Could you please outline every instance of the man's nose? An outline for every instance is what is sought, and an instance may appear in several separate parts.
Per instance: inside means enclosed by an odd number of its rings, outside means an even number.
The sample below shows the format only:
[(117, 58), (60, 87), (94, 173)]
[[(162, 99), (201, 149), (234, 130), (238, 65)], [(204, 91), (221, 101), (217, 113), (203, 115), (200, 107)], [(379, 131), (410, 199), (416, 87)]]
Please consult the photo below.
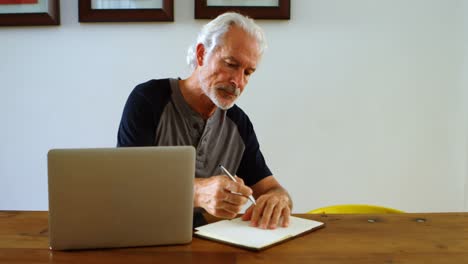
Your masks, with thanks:
[(235, 88), (238, 88), (243, 89), (243, 88), (245, 85), (245, 76), (243, 72), (244, 71), (236, 71), (236, 73), (232, 76), (231, 80), (231, 84), (235, 86)]

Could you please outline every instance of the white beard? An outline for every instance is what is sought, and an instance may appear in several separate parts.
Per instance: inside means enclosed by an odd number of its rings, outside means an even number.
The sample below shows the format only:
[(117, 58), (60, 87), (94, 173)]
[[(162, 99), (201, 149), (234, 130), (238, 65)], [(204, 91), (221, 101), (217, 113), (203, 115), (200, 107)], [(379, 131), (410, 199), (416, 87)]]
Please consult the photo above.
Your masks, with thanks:
[[(239, 97), (240, 93), (240, 88), (229, 87), (223, 86), (214, 87), (210, 88), (203, 84), (203, 81), (201, 81), (201, 87), (202, 89), (205, 93), (215, 105), (223, 110), (227, 110), (231, 108), (235, 103)], [(229, 102), (223, 102), (224, 100), (218, 96), (217, 91), (220, 90), (224, 90), (235, 94), (235, 99)]]

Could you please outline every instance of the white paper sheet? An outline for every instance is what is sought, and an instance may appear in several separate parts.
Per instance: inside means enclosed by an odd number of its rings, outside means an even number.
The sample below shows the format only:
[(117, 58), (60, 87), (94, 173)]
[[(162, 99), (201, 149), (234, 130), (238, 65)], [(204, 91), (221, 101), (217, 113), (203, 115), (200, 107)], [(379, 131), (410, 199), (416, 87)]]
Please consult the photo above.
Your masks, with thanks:
[(224, 220), (196, 228), (197, 230), (195, 234), (212, 239), (219, 240), (229, 243), (255, 249), (260, 249), (305, 232), (312, 229), (317, 228), (323, 225), (323, 223), (317, 221), (290, 216), (290, 224), (287, 228), (279, 227), (272, 230), (267, 228), (267, 230), (249, 226), (250, 222), (248, 221), (242, 221), (240, 217), (232, 220)]

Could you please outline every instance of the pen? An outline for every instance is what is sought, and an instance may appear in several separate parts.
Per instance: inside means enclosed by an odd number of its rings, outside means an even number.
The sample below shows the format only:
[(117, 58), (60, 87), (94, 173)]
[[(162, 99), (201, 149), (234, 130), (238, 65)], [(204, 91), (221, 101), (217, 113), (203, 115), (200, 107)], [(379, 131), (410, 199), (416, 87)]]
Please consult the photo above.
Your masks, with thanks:
[[(228, 170), (221, 165), (218, 166), (225, 172), (223, 173), (226, 173), (229, 178), (235, 182), (237, 182), (237, 180), (230, 174)], [(256, 205), (256, 202), (253, 196), (251, 194), (249, 197), (248, 195), (248, 199), (255, 205)]]

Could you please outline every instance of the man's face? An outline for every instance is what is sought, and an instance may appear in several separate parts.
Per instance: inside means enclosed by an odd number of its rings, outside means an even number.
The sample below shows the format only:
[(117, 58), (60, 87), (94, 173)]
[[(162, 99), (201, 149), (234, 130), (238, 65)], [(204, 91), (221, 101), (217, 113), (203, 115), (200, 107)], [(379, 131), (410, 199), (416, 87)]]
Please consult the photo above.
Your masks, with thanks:
[(232, 107), (244, 89), (248, 82), (250, 75), (255, 71), (257, 63), (260, 57), (256, 40), (240, 28), (233, 25), (224, 36), (223, 43), (209, 55), (204, 57), (200, 70), (200, 81), (202, 89), (215, 105), (222, 109), (226, 110)]

